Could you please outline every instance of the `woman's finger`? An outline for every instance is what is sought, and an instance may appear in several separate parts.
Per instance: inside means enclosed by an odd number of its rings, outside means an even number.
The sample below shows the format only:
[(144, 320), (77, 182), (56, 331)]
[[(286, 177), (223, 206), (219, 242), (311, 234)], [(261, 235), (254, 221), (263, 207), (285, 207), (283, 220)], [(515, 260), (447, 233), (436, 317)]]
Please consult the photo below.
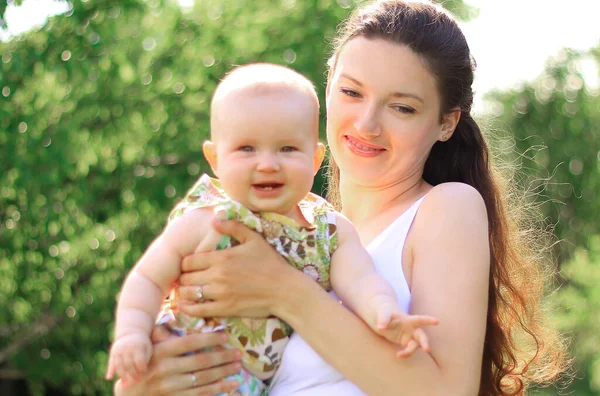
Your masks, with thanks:
[(182, 303), (179, 307), (182, 312), (193, 317), (203, 317), (201, 318), (220, 316), (239, 316), (227, 308), (226, 304), (220, 301), (206, 301), (202, 303), (192, 304), (186, 304)]
[(238, 361), (234, 363), (230, 363), (226, 365), (211, 368), (195, 372), (193, 373), (196, 377), (197, 382), (198, 386), (205, 386), (217, 382), (237, 373), (241, 370), (241, 365)]
[(253, 231), (239, 222), (231, 220), (224, 220), (218, 216), (214, 217), (212, 223), (216, 231), (222, 234), (230, 236), (235, 239), (242, 244), (256, 237), (260, 237), (257, 233)]
[[(194, 270), (193, 272), (183, 272), (180, 277), (178, 281), (180, 286), (194, 286), (203, 285), (203, 293), (205, 292), (204, 285), (210, 284), (211, 278), (211, 270), (204, 270), (198, 271)], [(198, 291), (196, 287), (193, 291), (194, 292)], [(201, 255), (205, 253), (200, 253), (195, 255)]]
[(190, 393), (194, 395), (211, 396), (220, 394), (225, 393), (229, 394), (229, 392), (233, 391), (239, 387), (239, 383), (235, 381), (220, 381), (212, 384), (194, 389), (195, 393)]
[(211, 261), (211, 252), (198, 252), (184, 257), (181, 263), (181, 267), (183, 272), (200, 271), (208, 269), (213, 261)]
[(206, 393), (212, 389), (222, 389), (221, 393), (227, 389), (232, 390), (237, 388), (229, 381), (221, 381), (222, 379), (238, 372), (241, 367), (239, 363), (233, 363), (228, 365), (213, 368), (196, 372), (190, 372), (173, 375), (166, 377), (158, 384), (159, 394), (164, 395), (181, 395), (186, 394), (201, 395), (203, 394), (214, 395), (220, 392)]
[(241, 357), (241, 353), (236, 349), (226, 348), (221, 348), (213, 351), (204, 351), (187, 356), (177, 358), (172, 364), (169, 371), (176, 373), (194, 372), (221, 366), (232, 363), (238, 363)]
[[(210, 286), (207, 285), (201, 286), (201, 294), (199, 291), (199, 286), (186, 286), (180, 285), (178, 290), (179, 298), (183, 301), (187, 303), (199, 303), (210, 298), (208, 296), (210, 293)], [(190, 273), (189, 275), (194, 275), (194, 273)], [(202, 295), (202, 300), (200, 299), (200, 295)]]
[(225, 334), (220, 332), (215, 332), (213, 333), (204, 333), (185, 335), (187, 336), (173, 338), (155, 345), (153, 359), (159, 360), (164, 357), (171, 357), (183, 355), (183, 354), (200, 350), (205, 348), (212, 347), (226, 343), (229, 337)]
[(153, 344), (157, 344), (168, 340), (177, 337), (177, 336), (173, 334), (164, 326), (155, 326), (151, 334), (151, 340)]

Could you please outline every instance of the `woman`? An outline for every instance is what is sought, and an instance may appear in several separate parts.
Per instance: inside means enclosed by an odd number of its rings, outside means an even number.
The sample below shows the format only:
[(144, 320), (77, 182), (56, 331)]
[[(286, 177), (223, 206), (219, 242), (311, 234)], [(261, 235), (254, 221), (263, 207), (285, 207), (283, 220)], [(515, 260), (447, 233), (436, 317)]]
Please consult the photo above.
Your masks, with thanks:
[[(440, 8), (427, 3), (384, 0), (361, 8), (348, 19), (339, 35), (330, 62), (327, 90), (327, 137), (332, 156), (330, 171), (330, 198), (356, 226), (379, 271), (392, 283), (401, 302), (410, 305), (411, 314), (422, 313), (439, 318), (439, 326), (427, 330), (431, 353), (418, 351), (408, 360), (395, 359), (395, 347), (371, 332), (360, 320), (301, 273), (291, 268), (257, 235), (233, 222), (215, 222), (216, 229), (239, 240), (242, 245), (228, 250), (192, 256), (184, 259), (181, 293), (193, 302), (199, 284), (208, 303), (189, 305), (187, 312), (200, 316), (277, 316), (288, 322), (295, 330), (269, 394), (274, 395), (506, 395), (522, 394), (529, 383), (549, 381), (559, 374), (565, 361), (559, 337), (546, 326), (540, 303), (543, 290), (542, 271), (524, 232), (518, 232), (514, 206), (509, 217), (507, 195), (490, 162), (485, 140), (470, 114), (474, 65), (465, 38), (453, 19)], [(151, 374), (125, 392), (117, 385), (117, 394), (213, 394), (231, 389), (231, 385), (216, 381), (239, 367), (231, 351), (218, 351), (177, 358), (180, 353), (219, 343), (215, 334), (188, 339), (170, 340), (158, 344), (170, 352), (170, 356), (156, 355)]]

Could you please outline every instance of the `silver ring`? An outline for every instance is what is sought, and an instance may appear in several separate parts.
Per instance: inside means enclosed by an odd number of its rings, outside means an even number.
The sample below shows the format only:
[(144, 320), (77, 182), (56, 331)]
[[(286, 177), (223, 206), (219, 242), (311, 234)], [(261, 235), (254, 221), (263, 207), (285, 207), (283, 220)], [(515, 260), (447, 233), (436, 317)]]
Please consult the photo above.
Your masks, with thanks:
[(203, 286), (197, 286), (196, 293), (196, 298), (197, 298), (199, 302), (204, 302), (203, 290)]
[(190, 373), (190, 374), (192, 378), (193, 384), (192, 383), (192, 388), (196, 388), (198, 384), (197, 381), (196, 375), (194, 373)]

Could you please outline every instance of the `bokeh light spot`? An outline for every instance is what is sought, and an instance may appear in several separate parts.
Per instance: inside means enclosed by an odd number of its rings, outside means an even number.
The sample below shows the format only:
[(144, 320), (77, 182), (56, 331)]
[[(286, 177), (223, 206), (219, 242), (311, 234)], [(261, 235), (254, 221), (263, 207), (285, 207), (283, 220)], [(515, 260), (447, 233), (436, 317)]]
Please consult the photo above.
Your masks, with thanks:
[(142, 45), (145, 51), (150, 51), (156, 48), (156, 41), (155, 39), (151, 37), (148, 37), (143, 40)]
[[(195, 163), (192, 163), (188, 165), (187, 170), (190, 175), (196, 175), (198, 174), (200, 169), (199, 165)], [(599, 159), (600, 157), (600, 152), (599, 154)]]
[(174, 197), (176, 193), (176, 189), (172, 186), (171, 187), (170, 185), (165, 188), (165, 196), (166, 196), (170, 198)]
[(346, 9), (350, 8), (351, 4), (351, 1), (349, 0), (337, 0), (337, 3), (341, 8)]
[(70, 306), (66, 309), (66, 313), (69, 318), (73, 318), (76, 314), (76, 311), (74, 307)]
[(215, 63), (215, 59), (213, 56), (209, 55), (209, 56), (204, 57), (203, 61), (203, 65), (206, 67), (210, 67), (214, 65)]
[(284, 51), (283, 58), (287, 63), (294, 63), (296, 59), (296, 54), (292, 49), (288, 49)]
[(176, 94), (180, 94), (183, 93), (185, 89), (185, 85), (182, 83), (177, 83), (173, 86), (173, 90)]
[(50, 256), (54, 257), (58, 256), (59, 252), (59, 248), (55, 245), (51, 245), (49, 248), (49, 252)]
[(573, 158), (569, 163), (569, 168), (570, 172), (574, 175), (580, 175), (583, 170), (583, 162), (578, 158)]

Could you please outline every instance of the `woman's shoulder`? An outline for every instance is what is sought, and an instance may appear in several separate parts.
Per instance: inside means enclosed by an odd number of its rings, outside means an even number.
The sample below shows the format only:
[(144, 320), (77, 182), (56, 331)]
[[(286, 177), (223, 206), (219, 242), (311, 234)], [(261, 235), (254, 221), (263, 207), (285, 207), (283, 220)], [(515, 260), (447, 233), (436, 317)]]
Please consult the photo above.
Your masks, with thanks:
[(428, 234), (433, 230), (438, 230), (444, 233), (458, 232), (466, 227), (487, 228), (487, 214), (486, 205), (482, 196), (475, 188), (467, 184), (458, 182), (448, 182), (434, 186), (426, 195), (418, 211), (415, 221), (414, 227)]
[(457, 182), (445, 182), (432, 187), (430, 191), (426, 194), (421, 210), (436, 209), (452, 209), (460, 211), (467, 211), (476, 214), (479, 212), (483, 214), (486, 213), (484, 200), (480, 192), (472, 186), (465, 183)]

